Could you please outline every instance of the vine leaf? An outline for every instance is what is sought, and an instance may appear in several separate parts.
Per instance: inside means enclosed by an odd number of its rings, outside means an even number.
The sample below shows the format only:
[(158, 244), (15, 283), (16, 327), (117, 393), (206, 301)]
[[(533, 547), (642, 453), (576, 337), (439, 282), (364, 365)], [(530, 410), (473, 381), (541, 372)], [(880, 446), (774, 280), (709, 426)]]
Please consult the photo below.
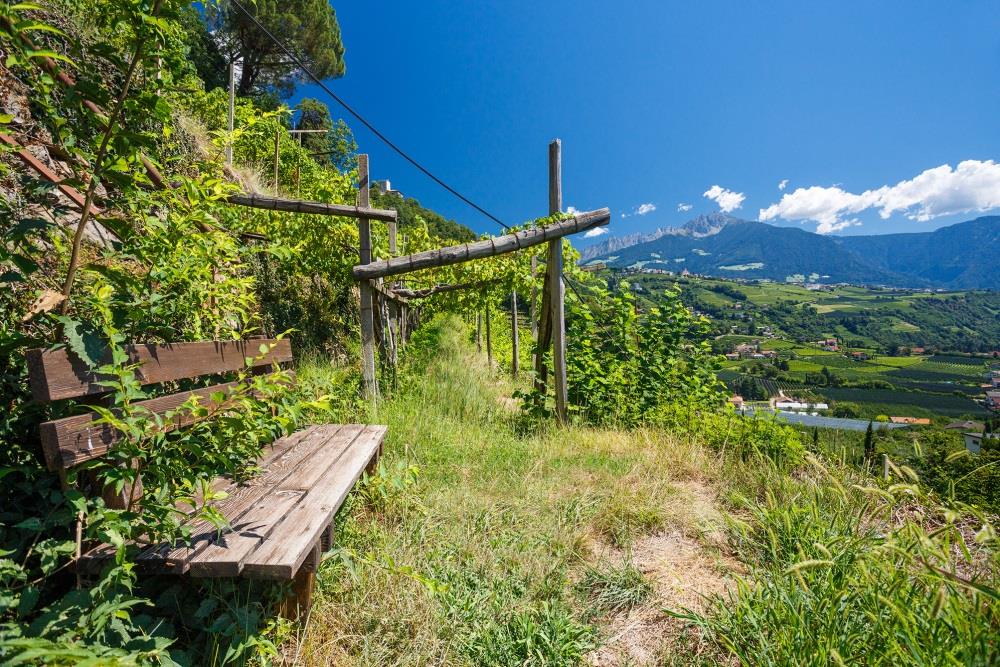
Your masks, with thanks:
[(64, 333), (69, 349), (78, 357), (91, 368), (95, 368), (101, 365), (105, 349), (104, 343), (96, 328), (90, 323), (84, 322), (65, 316), (56, 317), (63, 325)]

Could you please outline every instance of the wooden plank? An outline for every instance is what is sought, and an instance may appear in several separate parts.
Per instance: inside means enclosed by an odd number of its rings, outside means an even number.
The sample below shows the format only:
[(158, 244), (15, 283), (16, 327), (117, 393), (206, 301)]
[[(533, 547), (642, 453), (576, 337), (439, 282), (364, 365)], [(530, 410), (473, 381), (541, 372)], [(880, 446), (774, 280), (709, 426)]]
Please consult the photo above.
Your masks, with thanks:
[[(192, 546), (161, 543), (154, 544), (138, 543), (141, 549), (136, 561), (144, 571), (171, 574), (184, 574), (187, 570), (187, 561), (199, 550), (208, 544), (218, 532), (216, 528), (207, 522), (200, 522), (191, 528)], [(266, 459), (268, 468), (284, 468), (286, 476), (295, 464), (304, 456), (304, 452), (293, 453), (297, 446), (305, 441), (320, 427), (310, 426), (274, 442), (262, 459), (261, 466)], [(246, 505), (255, 502), (276, 480), (269, 485), (254, 484), (268, 473), (266, 472), (248, 483), (239, 484), (227, 478), (216, 478), (212, 485), (213, 492), (226, 492), (230, 496), (216, 504), (227, 503), (227, 508), (234, 512), (240, 500)], [(110, 545), (100, 545), (82, 556), (77, 567), (83, 571), (98, 571), (108, 559), (115, 557), (115, 548)], [(180, 503), (177, 510), (191, 516), (196, 508)]]
[(309, 201), (287, 199), (251, 193), (246, 194), (232, 195), (225, 198), (226, 203), (247, 207), (275, 211), (343, 217), (356, 218), (394, 222), (397, 218), (397, 212), (389, 209), (370, 208), (367, 204), (356, 206)]
[(407, 297), (403, 294), (396, 290), (387, 288), (377, 280), (370, 280), (368, 283), (372, 290), (380, 295), (384, 298), (399, 304), (404, 304), (408, 302)]
[[(562, 278), (563, 266), (562, 239), (557, 239), (549, 242), (548, 263), (548, 283), (551, 311), (551, 323), (553, 354), (553, 363), (556, 415), (559, 422), (565, 424), (568, 419), (568, 406), (565, 329), (565, 289)], [(557, 138), (549, 144), (549, 215), (558, 214), (562, 209), (563, 201), (561, 171), (561, 141)]]
[[(298, 444), (282, 456), (274, 460), (264, 472), (246, 483), (230, 488), (228, 497), (217, 502), (214, 506), (233, 525), (241, 525), (246, 515), (258, 502), (266, 499), (284, 480), (304, 466), (309, 466), (316, 460), (314, 456), (330, 443), (339, 438), (353, 439), (363, 428), (357, 425), (327, 425), (313, 427), (299, 440)], [(135, 562), (167, 571), (187, 572), (202, 552), (216, 543), (220, 536), (220, 531), (208, 521), (201, 521), (191, 529), (190, 543), (177, 546), (163, 544), (154, 546), (139, 555)], [(241, 567), (242, 558), (253, 549), (249, 549), (239, 557), (236, 568)], [(247, 517), (246, 522), (253, 522), (253, 517)], [(262, 511), (269, 511), (266, 503)]]
[(428, 288), (416, 289), (396, 288), (392, 291), (397, 297), (414, 298), (424, 298), (435, 294), (467, 289), (473, 289), (501, 282), (504, 279), (492, 279), (472, 282), (452, 284), (438, 284)]
[[(289, 340), (254, 339), (238, 341), (207, 341), (160, 344), (137, 344), (124, 347), (131, 363), (140, 365), (136, 372), (137, 379), (144, 385), (246, 369), (245, 357), (253, 357), (252, 368), (291, 361), (293, 357)], [(29, 372), (29, 382), (34, 400), (45, 402), (105, 393), (110, 390), (97, 384), (102, 378), (88, 369), (85, 363), (64, 349), (55, 350), (35, 349), (26, 352)], [(258, 349), (262, 343), (275, 346), (265, 355), (261, 356)], [(110, 362), (110, 352), (104, 352), (101, 364)]]
[[(309, 433), (318, 426), (309, 426), (304, 429), (293, 433), (288, 436), (279, 438), (263, 448), (262, 456), (257, 460), (257, 465), (262, 471), (266, 471), (272, 462), (276, 460), (297, 445)], [(213, 492), (222, 492), (229, 493), (241, 485), (230, 478), (220, 476), (215, 479), (210, 487)], [(195, 505), (190, 505), (186, 503), (178, 503), (177, 509), (184, 514), (191, 515), (202, 503), (202, 495), (195, 494)]]
[(568, 219), (547, 225), (475, 242), (432, 250), (358, 265), (353, 268), (352, 273), (356, 280), (365, 280), (401, 274), (428, 268), (447, 266), (521, 250), (572, 234), (581, 232), (610, 223), (610, 211), (606, 207), (595, 211), (580, 213)]
[[(371, 282), (365, 281), (360, 284), (360, 325), (362, 348), (362, 375), (364, 392), (367, 399), (373, 401), (377, 400), (378, 390), (375, 363), (374, 295)], [(371, 246), (370, 223), (368, 218), (363, 217), (358, 219), (359, 241), (359, 258), (361, 266), (371, 263)], [(367, 154), (360, 154), (358, 158), (359, 190), (359, 206), (367, 208), (369, 204), (369, 163)]]
[[(49, 469), (54, 471), (83, 463), (103, 455), (121, 438), (121, 434), (109, 424), (94, 424), (101, 419), (98, 414), (92, 412), (42, 423), (40, 433), (43, 450)], [(234, 404), (232, 392), (243, 383), (234, 381), (137, 402), (132, 406), (136, 411), (158, 416), (164, 420), (158, 431), (167, 432), (196, 423), (232, 408)], [(198, 397), (199, 405), (207, 409), (207, 414), (195, 416), (189, 411), (177, 413), (170, 420), (164, 419), (167, 413), (177, 410), (193, 397)], [(225, 394), (226, 398), (220, 404), (211, 400), (211, 396), (218, 392)]]
[(305, 497), (246, 560), (242, 575), (253, 578), (292, 579), (310, 552), (361, 475), (369, 461), (377, 454), (387, 430), (385, 426), (368, 426), (337, 462), (332, 471), (309, 489)]

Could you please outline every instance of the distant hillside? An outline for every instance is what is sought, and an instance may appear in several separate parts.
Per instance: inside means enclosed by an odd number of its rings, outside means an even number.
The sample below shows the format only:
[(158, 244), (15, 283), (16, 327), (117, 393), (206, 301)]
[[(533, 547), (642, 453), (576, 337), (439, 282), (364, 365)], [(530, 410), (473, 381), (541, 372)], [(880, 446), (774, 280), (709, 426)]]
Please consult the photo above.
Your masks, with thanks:
[(732, 278), (805, 281), (829, 283), (844, 282), (908, 287), (977, 288), (1000, 289), (1000, 273), (995, 269), (996, 258), (1000, 256), (1000, 217), (986, 217), (924, 233), (842, 237), (825, 236), (794, 228), (779, 227), (716, 214), (709, 216), (700, 216), (677, 228), (657, 230), (651, 238), (632, 245), (615, 247), (614, 239), (605, 240), (602, 248), (614, 248), (598, 253), (587, 253), (585, 257), (602, 260), (614, 267), (658, 269)]
[(411, 197), (405, 197), (395, 192), (383, 192), (377, 187), (372, 189), (371, 196), (373, 204), (378, 207), (397, 210), (399, 229), (404, 232), (410, 227), (417, 224), (418, 217), (426, 223), (429, 233), (440, 239), (451, 241), (466, 242), (476, 239), (476, 234), (471, 229), (453, 220), (447, 219), (436, 212), (421, 205), (419, 201)]
[(843, 247), (872, 263), (892, 271), (914, 276), (932, 284), (953, 288), (1000, 288), (1000, 216), (989, 216), (949, 226), (930, 232), (854, 237), (842, 237), (837, 239)]

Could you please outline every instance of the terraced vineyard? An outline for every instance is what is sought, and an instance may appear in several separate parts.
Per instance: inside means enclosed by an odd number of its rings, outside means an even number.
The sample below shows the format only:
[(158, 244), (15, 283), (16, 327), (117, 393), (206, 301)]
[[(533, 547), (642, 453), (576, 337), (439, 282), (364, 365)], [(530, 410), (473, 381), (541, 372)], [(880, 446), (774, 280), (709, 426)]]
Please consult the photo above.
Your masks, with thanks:
[[(919, 416), (986, 415), (981, 385), (990, 363), (1000, 364), (1000, 294), (994, 292), (930, 292), (896, 289), (872, 289), (851, 286), (811, 289), (796, 284), (749, 283), (692, 277), (670, 277), (640, 274), (627, 276), (629, 281), (642, 286), (640, 299), (655, 304), (657, 291), (678, 287), (689, 306), (709, 316), (716, 329), (714, 348), (720, 353), (731, 352), (742, 344), (759, 345), (759, 350), (776, 352), (777, 359), (744, 359), (725, 362), (720, 378), (733, 387), (745, 376), (755, 377), (756, 384), (772, 397), (780, 391), (793, 395), (807, 390), (832, 402), (857, 403), (862, 413)], [(840, 350), (824, 350), (816, 341), (835, 338)], [(925, 347), (962, 352), (911, 354)]]

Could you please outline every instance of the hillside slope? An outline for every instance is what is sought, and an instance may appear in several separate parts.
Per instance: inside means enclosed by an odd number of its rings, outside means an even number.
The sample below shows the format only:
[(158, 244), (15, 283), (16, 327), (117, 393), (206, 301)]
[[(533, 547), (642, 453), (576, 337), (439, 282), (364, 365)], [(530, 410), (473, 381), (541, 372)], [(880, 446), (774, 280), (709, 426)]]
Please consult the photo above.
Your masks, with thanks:
[[(609, 665), (707, 665), (722, 664), (825, 665), (838, 660), (878, 665), (923, 664), (988, 664), (998, 657), (991, 630), (1000, 613), (987, 596), (976, 602), (944, 577), (921, 569), (919, 558), (967, 569), (956, 549), (941, 562), (935, 555), (955, 534), (940, 531), (932, 538), (910, 517), (927, 515), (938, 529), (940, 515), (908, 484), (874, 490), (872, 478), (811, 459), (789, 468), (743, 449), (746, 459), (733, 455), (753, 442), (760, 452), (780, 450), (788, 430), (761, 422), (746, 430), (742, 420), (627, 430), (541, 424), (519, 413), (509, 396), (515, 387), (475, 352), (467, 325), (451, 317), (429, 323), (414, 337), (411, 363), (395, 396), (383, 403), (375, 419), (390, 426), (384, 462), (340, 517), (337, 528), (340, 548), (317, 573), (322, 593), (294, 655), (302, 664)], [(997, 578), (988, 553), (963, 533), (976, 561), (976, 580), (989, 587)], [(892, 638), (905, 635), (922, 638), (915, 648)], [(900, 606), (898, 614), (871, 614), (890, 603)]]
[(996, 265), (1000, 254), (1000, 216), (988, 216), (942, 228), (931, 232), (843, 237), (836, 239), (841, 246), (855, 254), (887, 270), (916, 277), (936, 286), (952, 288), (1000, 288), (1000, 271)]

